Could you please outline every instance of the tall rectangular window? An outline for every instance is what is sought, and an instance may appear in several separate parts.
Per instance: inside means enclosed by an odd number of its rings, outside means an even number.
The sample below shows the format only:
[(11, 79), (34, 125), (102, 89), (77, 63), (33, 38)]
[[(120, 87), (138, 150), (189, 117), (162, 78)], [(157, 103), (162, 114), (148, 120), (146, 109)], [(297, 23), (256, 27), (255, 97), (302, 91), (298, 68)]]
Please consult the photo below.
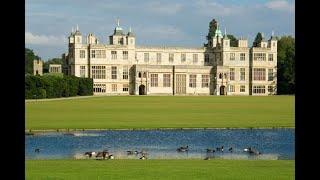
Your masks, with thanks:
[(230, 59), (231, 61), (235, 60), (235, 53), (230, 53)]
[(158, 74), (151, 74), (151, 87), (158, 87)]
[(181, 55), (181, 62), (185, 62), (186, 60), (186, 55), (187, 54), (183, 53)]
[(198, 54), (193, 54), (193, 64), (194, 64), (198, 63)]
[(92, 74), (92, 78), (95, 79), (106, 79), (106, 70), (105, 66), (92, 66), (92, 72), (91, 70)]
[(208, 64), (209, 62), (209, 54), (205, 54), (205, 63)]
[(235, 92), (235, 86), (233, 85), (229, 85), (229, 92)]
[(268, 61), (273, 61), (273, 54), (268, 54)]
[(80, 50), (80, 57), (81, 59), (85, 58), (85, 50)]
[(240, 88), (240, 92), (245, 92), (245, 85), (241, 85)]
[(268, 81), (273, 81), (273, 69), (268, 69)]
[(129, 84), (123, 84), (123, 92), (128, 92), (129, 90)]
[(245, 81), (245, 68), (240, 68), (240, 81)]
[(274, 91), (274, 87), (272, 86), (268, 86), (268, 91), (269, 93), (273, 93)]
[(112, 66), (111, 69), (111, 75), (112, 79), (117, 79), (117, 67), (116, 66)]
[(123, 68), (123, 79), (128, 79), (129, 77), (128, 68), (129, 67), (125, 66)]
[(149, 62), (149, 53), (144, 53), (144, 62)]
[(265, 81), (266, 79), (265, 75), (266, 71), (265, 73), (265, 68), (254, 68), (253, 71), (254, 77), (253, 79), (257, 81)]
[(91, 50), (91, 58), (96, 58), (95, 54), (95, 50)]
[(266, 61), (266, 54), (264, 53), (254, 53), (254, 59), (253, 57), (254, 61)]
[(196, 75), (189, 75), (189, 87), (194, 88), (196, 88)]
[(245, 53), (240, 53), (240, 61), (245, 61)]
[(230, 68), (230, 81), (236, 80), (235, 79), (235, 69), (234, 68)]
[(171, 85), (170, 86), (171, 82), (171, 78), (170, 74), (163, 74), (163, 87), (170, 87)]
[(209, 75), (202, 75), (202, 88), (208, 88), (209, 86)]
[(111, 59), (117, 59), (117, 51), (111, 51)]
[(86, 69), (85, 71), (85, 66), (80, 66), (80, 77), (85, 77), (85, 73)]
[(169, 62), (173, 62), (174, 60), (174, 54), (173, 53), (169, 53)]
[(117, 90), (117, 84), (112, 84), (111, 86), (112, 92), (116, 92)]
[(158, 53), (156, 54), (157, 58), (157, 64), (161, 64), (161, 53)]
[(253, 93), (256, 94), (265, 94), (265, 86), (260, 86), (262, 85), (258, 86), (253, 86)]
[(123, 51), (123, 59), (126, 60), (128, 59), (128, 51)]

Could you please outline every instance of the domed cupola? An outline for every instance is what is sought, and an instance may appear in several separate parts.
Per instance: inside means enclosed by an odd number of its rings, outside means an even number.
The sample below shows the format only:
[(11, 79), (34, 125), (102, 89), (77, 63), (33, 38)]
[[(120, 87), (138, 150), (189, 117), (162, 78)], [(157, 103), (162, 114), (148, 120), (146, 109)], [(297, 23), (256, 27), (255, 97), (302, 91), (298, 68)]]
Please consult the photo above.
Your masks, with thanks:
[(120, 23), (118, 18), (117, 20), (117, 25), (114, 31), (114, 34), (112, 35), (122, 35), (120, 36), (124, 35), (123, 30), (120, 26)]

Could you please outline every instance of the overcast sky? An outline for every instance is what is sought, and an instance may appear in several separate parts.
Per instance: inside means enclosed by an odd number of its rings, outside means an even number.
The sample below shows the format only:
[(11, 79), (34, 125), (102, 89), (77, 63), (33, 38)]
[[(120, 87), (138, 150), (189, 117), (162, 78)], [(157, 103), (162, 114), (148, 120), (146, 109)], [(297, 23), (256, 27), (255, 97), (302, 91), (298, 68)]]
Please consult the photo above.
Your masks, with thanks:
[(26, 0), (26, 16), (25, 39), (26, 47), (34, 50), (34, 52), (44, 60), (56, 57), (61, 57), (61, 54), (67, 52), (67, 38), (70, 33), (72, 28), (78, 25), (81, 33), (86, 36), (89, 32), (96, 35), (101, 43), (108, 43), (107, 38), (112, 34), (116, 24), (116, 19), (120, 18), (120, 25), (126, 33), (130, 26), (136, 35), (136, 45), (153, 45), (186, 46), (201, 47), (206, 41), (206, 36), (208, 32), (209, 23), (213, 18), (217, 20), (222, 31), (226, 28), (228, 34), (234, 34), (237, 38), (241, 36), (247, 38), (251, 44), (257, 32), (263, 32), (268, 39), (273, 29), (276, 36), (289, 35), (294, 36), (295, 30), (295, 4), (294, 0), (185, 0), (148, 0), (150, 1), (119, 0)]

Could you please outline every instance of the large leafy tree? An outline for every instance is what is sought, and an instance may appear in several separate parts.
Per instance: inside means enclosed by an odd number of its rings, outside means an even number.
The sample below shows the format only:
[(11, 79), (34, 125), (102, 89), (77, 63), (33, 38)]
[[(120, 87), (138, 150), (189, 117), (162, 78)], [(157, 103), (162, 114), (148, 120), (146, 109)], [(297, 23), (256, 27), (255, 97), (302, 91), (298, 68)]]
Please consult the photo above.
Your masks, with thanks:
[(277, 83), (278, 91), (277, 89), (278, 94), (294, 94), (295, 92), (295, 40), (293, 37), (289, 36), (284, 36), (279, 39), (277, 49), (278, 47), (277, 62), (277, 66), (278, 70), (277, 77), (278, 85)]
[(211, 39), (214, 35), (215, 32), (217, 28), (217, 22), (214, 18), (209, 24), (209, 31), (207, 36), (207, 40)]
[(253, 43), (253, 46), (256, 47), (257, 47), (260, 42), (261, 42), (263, 38), (261, 33), (259, 32), (258, 32)]
[(33, 74), (33, 60), (40, 59), (40, 57), (34, 54), (33, 50), (31, 49), (25, 48), (25, 74)]

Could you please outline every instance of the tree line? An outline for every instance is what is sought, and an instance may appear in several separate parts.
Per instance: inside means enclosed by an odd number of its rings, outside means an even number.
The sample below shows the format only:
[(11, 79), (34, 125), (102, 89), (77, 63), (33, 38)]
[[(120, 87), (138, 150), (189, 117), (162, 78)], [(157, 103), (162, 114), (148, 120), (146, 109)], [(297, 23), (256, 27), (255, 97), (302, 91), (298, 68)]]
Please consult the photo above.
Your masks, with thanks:
[(93, 95), (93, 80), (90, 78), (82, 78), (74, 76), (66, 76), (46, 75), (42, 75), (44, 76), (25, 74), (25, 99), (31, 99), (54, 98), (67, 97), (78, 96)]

